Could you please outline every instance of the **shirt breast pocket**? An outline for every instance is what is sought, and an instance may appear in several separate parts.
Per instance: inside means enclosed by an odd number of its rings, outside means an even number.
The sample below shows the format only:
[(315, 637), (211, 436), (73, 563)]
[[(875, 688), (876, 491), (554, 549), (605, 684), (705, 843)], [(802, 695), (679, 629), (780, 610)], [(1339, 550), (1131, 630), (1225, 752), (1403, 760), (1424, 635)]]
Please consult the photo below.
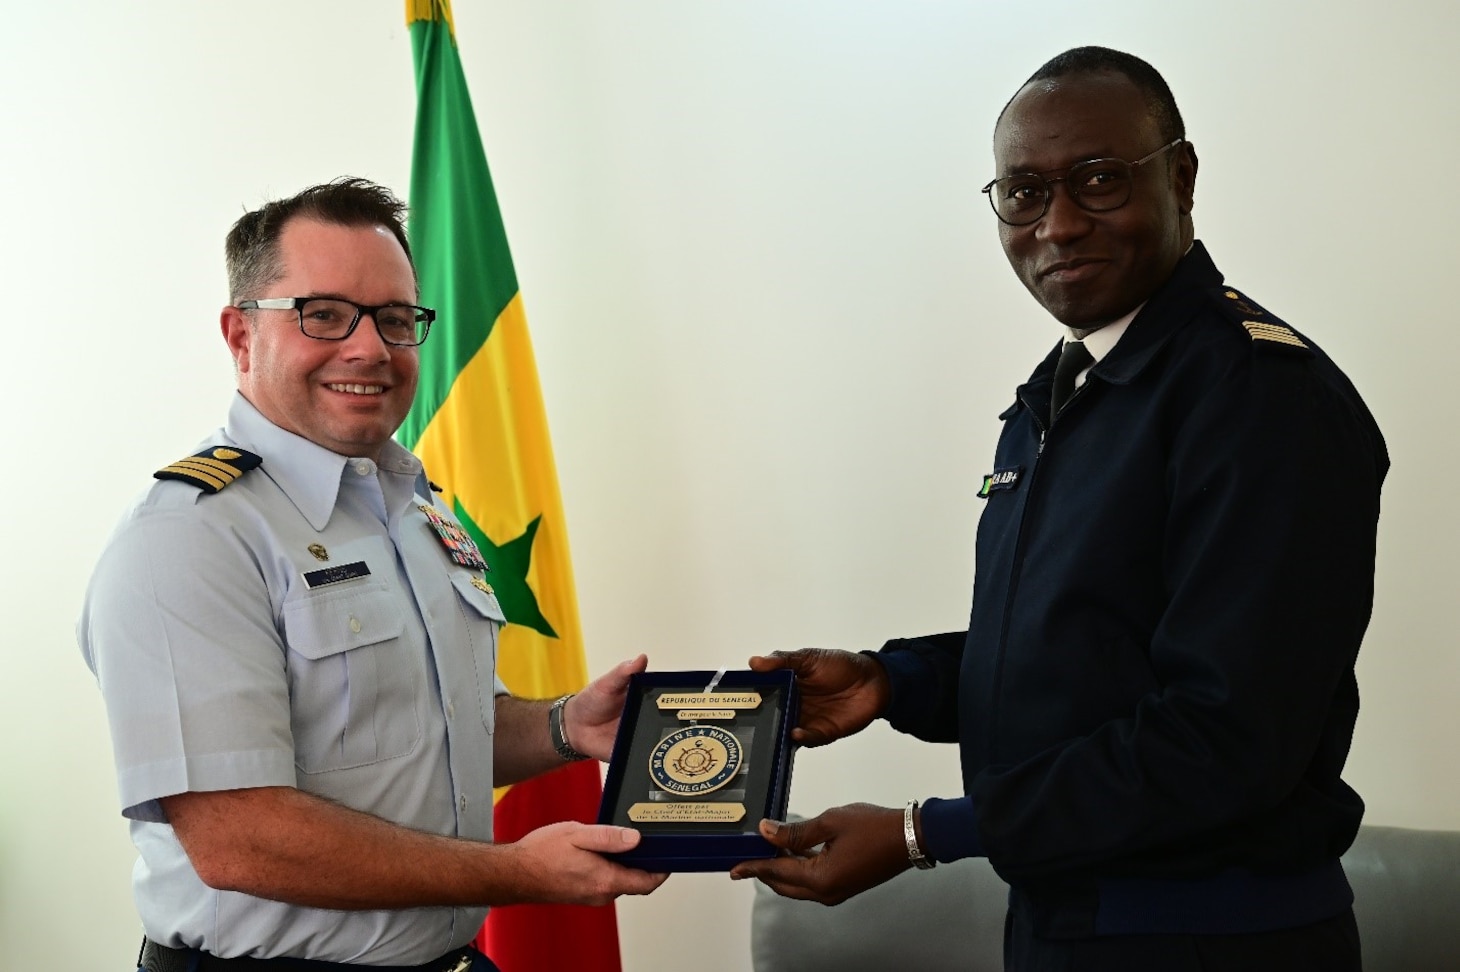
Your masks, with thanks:
[(451, 577), (464, 613), (466, 638), (475, 670), (478, 701), (484, 726), (489, 733), (494, 731), (496, 686), (496, 667), (498, 639), (501, 628), (507, 621), (496, 597), (474, 586), (471, 575), (458, 573)]
[(391, 591), (377, 587), (352, 587), (312, 592), (283, 607), (283, 622), (289, 651), (288, 664), (296, 768), (310, 774), (353, 768), (405, 755), (414, 750), (423, 735), (419, 707), (422, 690), (419, 666), (413, 664), (401, 639), (405, 626), (401, 605)]

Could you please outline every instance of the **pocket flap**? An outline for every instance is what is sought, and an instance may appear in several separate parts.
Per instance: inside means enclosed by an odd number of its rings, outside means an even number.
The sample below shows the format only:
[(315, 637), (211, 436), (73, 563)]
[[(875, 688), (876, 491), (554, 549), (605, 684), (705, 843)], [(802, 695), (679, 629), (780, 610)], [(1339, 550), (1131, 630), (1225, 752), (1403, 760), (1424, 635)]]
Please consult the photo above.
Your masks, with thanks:
[(388, 590), (331, 590), (284, 605), (283, 618), (285, 637), (290, 649), (309, 659), (316, 659), (402, 636), (405, 625), (397, 600)]
[(464, 573), (457, 573), (452, 576), (452, 582), (462, 600), (483, 618), (503, 624), (507, 621), (500, 605), (495, 596), (479, 588), (472, 582), (475, 575)]

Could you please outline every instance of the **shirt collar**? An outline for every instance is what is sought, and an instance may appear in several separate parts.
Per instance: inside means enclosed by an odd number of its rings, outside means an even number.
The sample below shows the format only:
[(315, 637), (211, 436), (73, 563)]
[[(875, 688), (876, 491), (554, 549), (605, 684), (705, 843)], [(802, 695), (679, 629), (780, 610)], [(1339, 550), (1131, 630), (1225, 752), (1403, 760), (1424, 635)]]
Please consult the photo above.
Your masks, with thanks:
[[(1088, 334), (1083, 338), (1078, 338), (1072, 329), (1067, 328), (1065, 341), (1081, 340), (1097, 364), (1112, 351), (1137, 315), (1145, 305), (1144, 301), (1127, 314), (1113, 322)], [(1194, 239), (1182, 256), (1183, 261), (1199, 244)]]
[[(235, 393), (224, 432), (230, 440), (262, 456), (264, 460), (262, 468), (289, 498), (317, 531), (325, 528), (337, 502), (341, 479), (350, 457), (340, 455), (274, 424), (240, 393)], [(422, 474), (422, 465), (416, 457), (391, 439), (384, 444), (377, 466), (384, 471), (406, 477), (410, 483)]]
[(1065, 341), (1081, 340), (1097, 364), (1112, 351), (1143, 306), (1144, 302), (1121, 318), (1088, 334), (1083, 338), (1077, 338), (1073, 330), (1068, 328)]

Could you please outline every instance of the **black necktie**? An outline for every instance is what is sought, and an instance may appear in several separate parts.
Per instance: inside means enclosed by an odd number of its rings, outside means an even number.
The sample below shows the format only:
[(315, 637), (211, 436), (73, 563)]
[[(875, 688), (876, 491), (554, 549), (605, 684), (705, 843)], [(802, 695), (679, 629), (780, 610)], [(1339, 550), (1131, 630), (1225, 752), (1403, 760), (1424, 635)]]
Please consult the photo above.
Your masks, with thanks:
[(1082, 342), (1071, 340), (1065, 342), (1055, 370), (1052, 393), (1051, 422), (1057, 416), (1074, 392), (1076, 375), (1094, 363), (1094, 358)]

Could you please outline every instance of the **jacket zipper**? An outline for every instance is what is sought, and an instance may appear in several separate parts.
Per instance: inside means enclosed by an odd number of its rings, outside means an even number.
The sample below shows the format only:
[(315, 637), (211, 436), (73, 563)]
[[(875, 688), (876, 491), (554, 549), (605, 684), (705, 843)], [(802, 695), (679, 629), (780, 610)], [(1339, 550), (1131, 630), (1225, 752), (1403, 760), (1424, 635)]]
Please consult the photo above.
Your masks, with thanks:
[(1026, 483), (1026, 495), (1020, 514), (1004, 606), (1000, 621), (1000, 631), (996, 649), (998, 653), (994, 671), (992, 696), (989, 703), (990, 719), (988, 739), (984, 762), (991, 763), (994, 759), (1001, 716), (999, 687), (1002, 681), (1013, 602), (1016, 596), (1026, 537), (1025, 529), (1031, 505), (1035, 498), (1034, 492), (1039, 464), (1045, 447), (1049, 430), (1040, 418), (1038, 411), (1020, 396), (1020, 400), (1029, 411), (1040, 432), (1035, 454)]

